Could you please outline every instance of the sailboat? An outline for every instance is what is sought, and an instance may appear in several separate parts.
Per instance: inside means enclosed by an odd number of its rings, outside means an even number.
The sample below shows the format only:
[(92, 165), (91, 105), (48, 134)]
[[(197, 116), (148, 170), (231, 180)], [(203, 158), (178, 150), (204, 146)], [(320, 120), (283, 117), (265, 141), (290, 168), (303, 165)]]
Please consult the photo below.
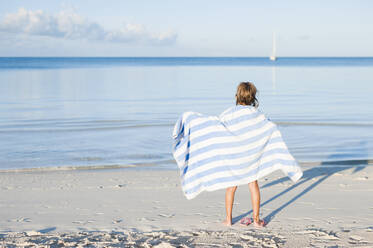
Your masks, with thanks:
[(276, 55), (276, 46), (275, 33), (273, 33), (273, 37), (272, 48), (272, 55), (270, 56), (270, 60), (273, 61), (275, 61), (277, 59), (275, 53)]

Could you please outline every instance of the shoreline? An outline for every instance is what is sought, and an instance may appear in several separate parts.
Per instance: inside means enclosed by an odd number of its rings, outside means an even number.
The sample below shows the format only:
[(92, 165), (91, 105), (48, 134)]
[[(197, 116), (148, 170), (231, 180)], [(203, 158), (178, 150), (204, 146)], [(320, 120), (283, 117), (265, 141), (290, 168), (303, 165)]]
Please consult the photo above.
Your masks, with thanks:
[[(181, 191), (178, 169), (148, 169), (129, 168), (90, 170), (66, 170), (0, 173), (0, 245), (5, 242), (46, 242), (51, 236), (60, 237), (61, 243), (69, 237), (77, 239), (84, 237), (88, 239), (97, 234), (105, 243), (111, 233), (120, 233), (116, 240), (122, 235), (128, 241), (129, 234), (136, 244), (143, 244), (145, 237), (153, 237), (147, 243), (155, 245), (165, 242), (176, 246), (175, 240), (185, 241), (191, 239), (190, 245), (206, 242), (224, 245), (230, 243), (246, 244), (251, 241), (258, 245), (266, 239), (275, 247), (309, 246), (313, 244), (351, 246), (359, 245), (364, 246), (373, 244), (373, 167), (352, 165), (338, 166), (302, 166), (304, 176), (295, 185), (279, 171), (259, 180), (262, 198), (261, 217), (267, 220), (268, 226), (260, 231), (251, 226), (243, 227), (238, 223), (240, 218), (251, 214), (250, 196), (247, 187), (241, 186), (237, 189), (235, 205), (233, 210), (234, 224), (231, 228), (225, 227), (220, 223), (224, 218), (224, 190), (203, 193), (192, 200), (187, 200)], [(201, 232), (195, 236), (192, 232)], [(175, 238), (163, 238), (168, 235)]]
[[(104, 165), (75, 165), (55, 166), (35, 167), (13, 168), (0, 169), (0, 174), (5, 173), (13, 173), (36, 172), (42, 172), (65, 171), (105, 170), (127, 169), (142, 170), (179, 170), (174, 160), (170, 160), (165, 164), (170, 164), (171, 162), (175, 163), (173, 167), (169, 166), (165, 166), (155, 165), (152, 163), (139, 163)], [(297, 161), (302, 168), (316, 167), (321, 168), (337, 168), (341, 167), (346, 168), (362, 167), (369, 166), (373, 166), (373, 159), (350, 159), (352, 160), (330, 161)]]

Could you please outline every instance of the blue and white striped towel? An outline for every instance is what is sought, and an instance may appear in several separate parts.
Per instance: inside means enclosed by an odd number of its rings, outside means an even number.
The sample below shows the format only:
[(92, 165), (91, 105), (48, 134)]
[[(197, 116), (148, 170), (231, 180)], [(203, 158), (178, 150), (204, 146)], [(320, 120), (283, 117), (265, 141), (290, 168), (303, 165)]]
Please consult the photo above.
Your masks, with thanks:
[(299, 166), (288, 150), (275, 124), (266, 118), (264, 114), (252, 106), (237, 105), (226, 110), (219, 116), (206, 116), (196, 112), (184, 112), (175, 125), (173, 132), (174, 143), (173, 148), (173, 155), (180, 170), (182, 189), (187, 199), (192, 199), (204, 190), (209, 191), (245, 184), (256, 180), (276, 170), (280, 169), (295, 182), (303, 175)]

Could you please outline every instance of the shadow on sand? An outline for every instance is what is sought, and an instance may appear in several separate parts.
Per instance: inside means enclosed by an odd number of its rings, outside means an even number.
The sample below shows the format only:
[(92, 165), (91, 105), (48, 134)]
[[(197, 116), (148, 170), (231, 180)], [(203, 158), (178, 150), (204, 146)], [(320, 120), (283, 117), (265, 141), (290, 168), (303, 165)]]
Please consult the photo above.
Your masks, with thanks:
[(50, 228), (46, 228), (38, 230), (38, 232), (43, 233), (43, 234), (51, 232), (56, 230), (58, 228), (54, 227), (48, 227)]
[[(304, 184), (312, 180), (315, 181), (301, 192), (288, 201), (277, 208), (267, 215), (264, 220), (267, 224), (280, 212), (285, 208), (309, 192), (328, 178), (332, 176), (333, 174), (348, 170), (349, 169), (353, 169), (353, 174), (362, 170), (370, 164), (373, 164), (373, 160), (347, 160), (343, 161), (331, 161), (323, 162), (318, 166), (313, 167), (303, 171), (303, 176), (298, 182), (267, 200), (261, 203), (260, 207), (262, 207), (280, 197)], [(279, 184), (289, 180), (287, 176), (282, 178), (278, 179), (264, 185), (260, 188), (264, 188)], [(233, 218), (232, 222), (235, 223), (239, 221), (242, 218), (252, 213), (252, 210), (249, 211), (238, 216)], [(333, 155), (328, 158), (335, 159)]]

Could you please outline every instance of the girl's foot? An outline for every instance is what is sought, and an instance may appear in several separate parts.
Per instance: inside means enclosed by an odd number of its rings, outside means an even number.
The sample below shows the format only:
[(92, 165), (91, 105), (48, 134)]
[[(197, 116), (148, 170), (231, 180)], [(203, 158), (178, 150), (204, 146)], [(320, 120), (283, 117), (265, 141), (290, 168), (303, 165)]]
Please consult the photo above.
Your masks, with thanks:
[(229, 227), (233, 225), (232, 224), (231, 221), (225, 220), (221, 223), (224, 223), (222, 224)]
[(264, 220), (261, 220), (255, 221), (255, 219), (253, 223), (254, 227), (260, 228), (265, 227), (266, 224)]

